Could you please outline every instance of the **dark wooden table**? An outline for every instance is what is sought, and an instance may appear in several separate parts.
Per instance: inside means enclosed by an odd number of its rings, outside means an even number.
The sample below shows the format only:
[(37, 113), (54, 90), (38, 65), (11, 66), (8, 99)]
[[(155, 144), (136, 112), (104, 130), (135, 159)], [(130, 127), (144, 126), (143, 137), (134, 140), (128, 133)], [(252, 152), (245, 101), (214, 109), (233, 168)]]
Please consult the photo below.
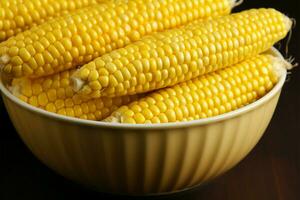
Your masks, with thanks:
[[(241, 200), (293, 200), (300, 199), (300, 83), (300, 68), (293, 70), (293, 71), (284, 87), (277, 109), (271, 122), (265, 134), (259, 143), (249, 155), (237, 166), (221, 177), (208, 184), (186, 192), (179, 193), (175, 195), (158, 197), (153, 199), (184, 199)], [(81, 199), (109, 199), (114, 197), (106, 194), (101, 194), (86, 190), (63, 178), (53, 172), (43, 165), (32, 155), (19, 138), (10, 121), (2, 103), (0, 103), (0, 200), (22, 199), (27, 200), (56, 199), (67, 199), (79, 197)], [(286, 13), (300, 22), (300, 10), (299, 1), (293, 0), (278, 1), (270, 0), (248, 0), (241, 6), (237, 10), (254, 7), (274, 7)], [(298, 28), (293, 30), (293, 37), (290, 46), (290, 54), (296, 57), (296, 61), (300, 62), (300, 51), (297, 51), (297, 45), (300, 46), (300, 24)], [(137, 198), (123, 197), (118, 196), (115, 198), (124, 199), (135, 199)]]

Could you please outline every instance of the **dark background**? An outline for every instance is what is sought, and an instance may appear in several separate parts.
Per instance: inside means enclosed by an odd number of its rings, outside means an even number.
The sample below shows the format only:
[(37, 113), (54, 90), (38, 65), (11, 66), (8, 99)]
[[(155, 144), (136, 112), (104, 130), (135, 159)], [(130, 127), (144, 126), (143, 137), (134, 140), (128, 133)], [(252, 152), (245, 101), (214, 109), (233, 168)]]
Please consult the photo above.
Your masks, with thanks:
[[(261, 200), (293, 200), (300, 199), (300, 97), (300, 69), (296, 68), (289, 77), (289, 81), (285, 85), (278, 106), (271, 123), (262, 139), (252, 152), (237, 166), (221, 177), (208, 184), (186, 192), (179, 193), (175, 195), (158, 197), (153, 199), (186, 199), (239, 200)], [(22, 199), (26, 200), (45, 199), (67, 199), (79, 197), (81, 199), (109, 199), (113, 197), (121, 199), (138, 199), (129, 197), (113, 196), (94, 192), (84, 189), (54, 173), (41, 163), (32, 155), (19, 138), (16, 133), (0, 100), (0, 200)], [(273, 7), (285, 13), (289, 16), (298, 19), (299, 25), (293, 32), (292, 39), (289, 47), (290, 55), (294, 56), (299, 63), (300, 61), (300, 53), (297, 49), (297, 45), (300, 45), (300, 8), (298, 0), (245, 0), (244, 4), (240, 6), (234, 11), (255, 7)]]

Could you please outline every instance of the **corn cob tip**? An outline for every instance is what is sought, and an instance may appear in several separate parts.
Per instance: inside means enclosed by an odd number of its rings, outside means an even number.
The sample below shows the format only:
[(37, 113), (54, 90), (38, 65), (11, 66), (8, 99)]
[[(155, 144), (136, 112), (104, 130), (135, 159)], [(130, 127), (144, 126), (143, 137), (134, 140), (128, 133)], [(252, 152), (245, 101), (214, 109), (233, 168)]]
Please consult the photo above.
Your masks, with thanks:
[[(15, 96), (17, 97), (21, 95), (22, 85), (24, 85), (26, 80), (24, 79), (14, 79), (12, 85), (8, 86), (8, 90)], [(17, 82), (17, 84), (13, 84), (15, 83)]]
[(0, 64), (2, 67), (10, 61), (10, 57), (6, 54), (5, 54), (1, 56), (0, 59)]
[(293, 20), (287, 16), (283, 14), (283, 20), (286, 26), (287, 31), (288, 30), (292, 30), (291, 29), (293, 25)]
[(230, 2), (231, 8), (234, 8), (242, 4), (244, 0), (229, 0)]
[(291, 64), (287, 61), (283, 59), (276, 57), (274, 57), (272, 67), (273, 65), (273, 70), (277, 77), (281, 77), (286, 71), (287, 69), (291, 68)]
[(273, 71), (278, 78), (285, 74), (287, 70), (291, 70), (295, 65), (291, 64), (293, 63), (288, 60), (290, 59), (285, 59), (283, 56), (276, 48), (272, 47), (272, 48), (265, 52), (265, 53), (270, 55), (272, 60), (272, 63)]
[(5, 69), (7, 68), (5, 67), (8, 62), (10, 61), (10, 57), (6, 54), (5, 54), (1, 56), (0, 57), (0, 72), (4, 72), (4, 73), (9, 69)]
[(8, 89), (14, 96), (19, 97), (21, 95), (20, 91), (21, 91), (20, 87), (16, 86), (9, 86)]
[[(125, 117), (124, 119), (123, 112), (121, 111), (128, 109), (128, 106), (125, 105), (121, 107), (117, 110), (111, 115), (104, 119), (103, 118), (103, 122), (116, 123), (124, 123)], [(143, 98), (144, 96), (142, 95), (140, 96), (139, 97), (139, 98)]]
[(116, 112), (115, 115), (116, 116), (110, 116), (104, 119), (103, 122), (116, 123), (121, 123), (122, 122), (121, 118), (121, 114)]
[(19, 97), (20, 95), (24, 95), (22, 93), (22, 91), (27, 85), (31, 85), (31, 83), (30, 79), (26, 78), (15, 78), (17, 79), (13, 79), (11, 83), (8, 87), (8, 89), (14, 96)]
[(271, 55), (273, 56), (276, 61), (277, 59), (277, 63), (281, 64), (281, 68), (283, 68), (287, 70), (290, 70), (296, 66), (298, 65), (296, 64), (294, 65), (290, 59), (285, 59), (282, 54), (281, 54), (279, 50), (278, 50), (274, 47), (270, 48), (267, 52), (266, 50), (266, 53)]
[(72, 76), (71, 75), (70, 79), (72, 86), (73, 90), (76, 92), (77, 92), (82, 89), (83, 85), (84, 85), (84, 81), (82, 79)]

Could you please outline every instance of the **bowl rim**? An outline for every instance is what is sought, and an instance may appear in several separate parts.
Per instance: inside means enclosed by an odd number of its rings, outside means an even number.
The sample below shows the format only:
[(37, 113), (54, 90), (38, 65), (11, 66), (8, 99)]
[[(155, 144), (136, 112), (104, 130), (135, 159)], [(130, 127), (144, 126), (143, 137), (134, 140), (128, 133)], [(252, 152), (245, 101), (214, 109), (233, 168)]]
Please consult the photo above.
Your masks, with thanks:
[(7, 89), (2, 80), (2, 78), (0, 75), (0, 91), (2, 92), (2, 96), (4, 96), (14, 103), (28, 111), (41, 115), (44, 117), (75, 124), (80, 125), (90, 126), (104, 128), (143, 129), (143, 130), (158, 129), (181, 128), (198, 126), (205, 125), (222, 121), (236, 117), (243, 114), (251, 111), (267, 102), (280, 92), (285, 82), (287, 73), (285, 69), (276, 85), (265, 95), (261, 98), (254, 102), (236, 110), (226, 113), (212, 117), (201, 119), (184, 122), (176, 122), (156, 124), (124, 124), (118, 123), (97, 121), (81, 119), (73, 117), (65, 116), (54, 113), (49, 112), (44, 110), (40, 108), (37, 108), (29, 104), (24, 102), (16, 97)]

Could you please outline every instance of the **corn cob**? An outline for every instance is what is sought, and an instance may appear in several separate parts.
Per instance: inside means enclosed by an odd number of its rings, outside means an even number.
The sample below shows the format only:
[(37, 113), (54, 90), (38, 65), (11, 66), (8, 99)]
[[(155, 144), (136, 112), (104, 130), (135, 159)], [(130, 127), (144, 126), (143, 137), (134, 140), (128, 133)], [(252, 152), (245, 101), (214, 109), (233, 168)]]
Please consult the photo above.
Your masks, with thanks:
[(183, 83), (176, 85), (172, 87), (159, 90), (137, 101), (133, 102), (127, 106), (123, 106), (117, 110), (110, 116), (103, 121), (109, 122), (130, 123), (134, 124), (153, 123), (162, 123), (193, 120), (215, 116), (232, 111), (255, 101), (267, 93), (277, 82), (279, 77), (285, 69), (283, 66), (290, 67), (291, 65), (283, 59), (266, 54), (262, 54), (251, 58), (231, 67), (225, 68)]
[(122, 105), (130, 103), (132, 101), (137, 99), (137, 96), (126, 96), (114, 98), (101, 98), (89, 100), (84, 99), (75, 94), (72, 89), (69, 81), (69, 77), (75, 70), (71, 70), (52, 75), (36, 79), (21, 78), (17, 79), (13, 79), (10, 89), (13, 94), (20, 99), (25, 102), (36, 107), (55, 113), (77, 118), (93, 120), (101, 120), (106, 117), (119, 107)]
[(196, 19), (228, 14), (235, 1), (231, 0), (204, 0), (200, 1), (192, 0), (136, 0), (132, 1), (122, 0), (107, 2), (86, 9), (82, 9), (74, 14), (48, 22), (19, 34), (0, 44), (0, 66), (6, 74), (15, 77), (29, 76), (30, 77), (38, 77), (52, 74), (81, 65), (115, 49), (119, 48), (139, 39), (143, 36), (152, 32), (161, 31), (188, 23)]
[(94, 5), (102, 0), (67, 0), (69, 1), (61, 0), (26, 0), (28, 1), (20, 0), (2, 0), (0, 3), (0, 41), (3, 41), (10, 37), (30, 28), (35, 25), (40, 24), (44, 22), (53, 18), (71, 13), (78, 9), (89, 6)]
[(82, 67), (71, 77), (74, 86), (74, 90), (83, 96), (94, 98), (102, 96), (112, 97), (147, 92), (189, 80), (203, 74), (232, 65), (266, 50), (271, 47), (274, 43), (286, 36), (292, 24), (289, 18), (274, 9), (255, 9), (207, 21), (182, 28), (170, 30), (162, 33), (158, 33), (145, 37), (139, 41), (100, 57)]

